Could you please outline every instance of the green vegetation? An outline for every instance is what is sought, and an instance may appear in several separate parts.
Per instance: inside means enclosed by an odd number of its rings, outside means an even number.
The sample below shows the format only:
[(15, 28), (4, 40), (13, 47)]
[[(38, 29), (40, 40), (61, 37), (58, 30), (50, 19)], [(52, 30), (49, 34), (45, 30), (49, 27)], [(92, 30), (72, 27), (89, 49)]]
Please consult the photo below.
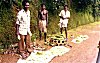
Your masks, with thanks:
[[(68, 29), (70, 29), (78, 27), (78, 26), (87, 24), (93, 22), (98, 21), (100, 20), (99, 16), (100, 18), (100, 4), (99, 0), (42, 0), (44, 1), (38, 0), (29, 0), (30, 2), (31, 19), (31, 30), (33, 34), (32, 39), (33, 40), (37, 38), (38, 34), (37, 19), (37, 12), (39, 8), (41, 3), (44, 2), (46, 5), (47, 9), (49, 12), (49, 19), (48, 30), (48, 34), (52, 34), (59, 33), (58, 30), (59, 32), (59, 17), (58, 15), (61, 10), (62, 9), (63, 9), (64, 2), (65, 3), (67, 3), (69, 7), (69, 9), (71, 13), (71, 17), (68, 24)], [(15, 27), (16, 15), (18, 11), (22, 8), (21, 4), (22, 0), (0, 0), (0, 48), (8, 48), (10, 44), (13, 44), (11, 43), (17, 42), (17, 41), (15, 33)]]

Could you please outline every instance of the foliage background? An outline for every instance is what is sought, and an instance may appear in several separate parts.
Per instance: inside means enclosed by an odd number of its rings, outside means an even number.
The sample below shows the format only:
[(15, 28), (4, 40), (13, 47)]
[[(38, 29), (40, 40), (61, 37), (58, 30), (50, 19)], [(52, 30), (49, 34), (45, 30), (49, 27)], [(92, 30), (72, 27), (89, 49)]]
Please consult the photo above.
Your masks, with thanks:
[[(59, 17), (58, 15), (61, 10), (62, 8), (63, 10), (63, 5), (66, 4), (68, 4), (69, 8), (69, 10), (71, 13), (71, 17), (68, 24), (68, 29), (76, 28), (76, 27), (90, 23), (97, 21), (100, 21), (100, 4), (99, 0), (29, 0), (30, 2), (31, 19), (31, 30), (33, 34), (32, 39), (33, 41), (37, 36), (38, 38), (38, 34), (37, 19), (37, 15), (38, 15), (37, 11), (39, 10), (40, 6), (41, 3), (45, 3), (48, 11), (49, 11), (49, 19), (48, 30), (48, 34), (53, 34), (58, 33), (59, 29)], [(0, 0), (0, 46), (1, 50), (3, 48), (8, 48), (10, 44), (12, 44), (16, 42), (18, 42), (17, 38), (16, 40), (15, 29), (15, 25), (17, 12), (22, 8), (22, 3), (21, 5), (22, 0)]]

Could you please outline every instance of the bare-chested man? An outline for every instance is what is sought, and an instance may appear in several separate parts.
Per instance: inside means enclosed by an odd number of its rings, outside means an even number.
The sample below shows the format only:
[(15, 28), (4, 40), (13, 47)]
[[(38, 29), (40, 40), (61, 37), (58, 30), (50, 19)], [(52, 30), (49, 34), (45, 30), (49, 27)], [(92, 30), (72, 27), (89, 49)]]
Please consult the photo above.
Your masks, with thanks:
[(39, 18), (38, 22), (39, 32), (40, 41), (42, 36), (41, 32), (44, 32), (44, 42), (46, 42), (47, 29), (48, 21), (48, 10), (47, 12), (45, 4), (41, 4), (41, 8), (38, 13), (38, 20)]

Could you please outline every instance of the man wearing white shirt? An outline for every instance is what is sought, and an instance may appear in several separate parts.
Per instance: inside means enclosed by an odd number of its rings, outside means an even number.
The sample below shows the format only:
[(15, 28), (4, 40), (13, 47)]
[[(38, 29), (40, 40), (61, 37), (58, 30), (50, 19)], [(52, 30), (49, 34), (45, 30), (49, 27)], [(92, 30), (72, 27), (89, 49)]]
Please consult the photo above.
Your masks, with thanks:
[[(22, 4), (24, 8), (18, 12), (17, 16), (16, 27), (16, 31), (17, 35), (21, 38), (18, 39), (20, 40), (19, 43), (19, 51), (22, 56), (22, 58), (26, 58), (25, 52), (26, 53), (25, 51), (27, 50), (29, 53), (30, 51), (29, 50), (31, 50), (30, 44), (31, 40), (31, 34), (32, 36), (30, 29), (30, 15), (29, 6), (29, 2), (24, 0)], [(25, 43), (24, 44), (24, 42), (25, 42)], [(25, 46), (26, 46), (26, 47), (25, 48)]]
[(67, 42), (67, 27), (68, 21), (70, 17), (70, 12), (68, 10), (68, 5), (64, 5), (64, 10), (61, 10), (60, 15), (59, 13), (60, 21), (60, 31), (62, 35), (62, 29), (65, 28), (66, 40)]

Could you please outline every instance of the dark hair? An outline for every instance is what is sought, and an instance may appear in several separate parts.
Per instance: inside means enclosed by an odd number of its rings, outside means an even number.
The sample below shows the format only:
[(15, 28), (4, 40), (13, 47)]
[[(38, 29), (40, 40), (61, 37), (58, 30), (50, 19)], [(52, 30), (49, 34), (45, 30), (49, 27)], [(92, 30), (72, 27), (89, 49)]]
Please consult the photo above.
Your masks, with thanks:
[(28, 1), (29, 4), (29, 1), (27, 0), (23, 0), (22, 4), (24, 8), (24, 6), (25, 6)]
[(67, 5), (67, 3), (65, 6), (64, 4), (64, 8), (69, 6)]
[(41, 6), (42, 7), (46, 4), (42, 3)]

